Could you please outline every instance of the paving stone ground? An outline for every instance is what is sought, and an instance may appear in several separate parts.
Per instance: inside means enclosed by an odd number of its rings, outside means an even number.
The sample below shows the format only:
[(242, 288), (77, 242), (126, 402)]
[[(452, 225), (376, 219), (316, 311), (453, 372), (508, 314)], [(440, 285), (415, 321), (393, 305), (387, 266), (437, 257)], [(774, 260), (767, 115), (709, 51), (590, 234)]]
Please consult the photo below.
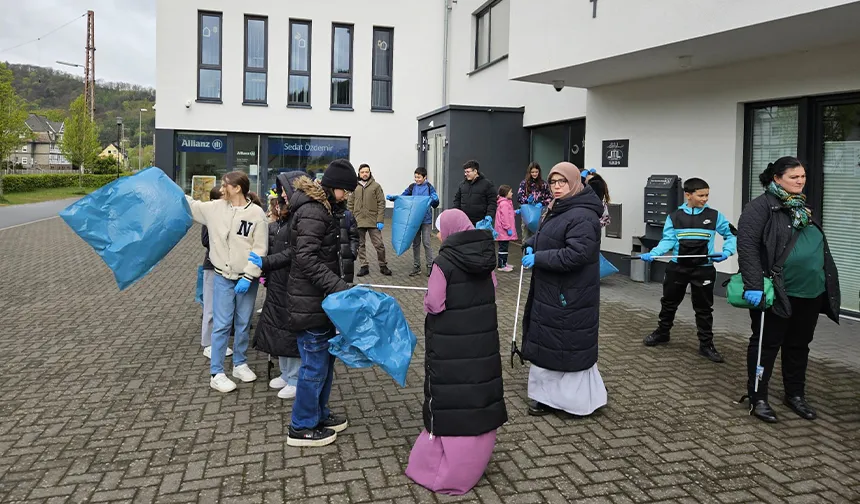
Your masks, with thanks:
[[(488, 503), (609, 503), (860, 502), (860, 371), (851, 358), (833, 359), (860, 344), (847, 338), (831, 340), (812, 355), (807, 393), (821, 414), (816, 422), (800, 420), (780, 404), (779, 373), (771, 386), (780, 423), (771, 426), (747, 417), (745, 408), (734, 403), (744, 390), (745, 336), (749, 330), (743, 316), (718, 306), (718, 343), (728, 362), (718, 366), (698, 357), (691, 316), (683, 314), (668, 348), (645, 349), (640, 340), (654, 326), (659, 297), (658, 285), (639, 285), (617, 278), (604, 282), (601, 312), (600, 368), (609, 390), (609, 405), (589, 418), (528, 417), (525, 407), (527, 368), (505, 366), (504, 375), (510, 422), (500, 429), (497, 448), (485, 476), (475, 490), (459, 498), (437, 496), (410, 482), (403, 474), (411, 446), (421, 428), (423, 314), (419, 292), (395, 293), (420, 341), (404, 389), (376, 369), (350, 370), (338, 364), (331, 405), (349, 416), (351, 424), (334, 445), (319, 449), (296, 449), (284, 445), (291, 406), (267, 389), (265, 356), (251, 351), (248, 357), (261, 379), (223, 395), (208, 388), (208, 363), (199, 349), (200, 307), (193, 302), (196, 267), (202, 257), (197, 228), (145, 279), (122, 293), (98, 257), (57, 218), (0, 232), (0, 336), (2, 387), (0, 406), (0, 502), (400, 503), (471, 502)], [(499, 306), (503, 359), (507, 358), (519, 274), (500, 275)], [(406, 277), (412, 259), (409, 253), (390, 262), (396, 274), (391, 283), (420, 286), (423, 280)], [(372, 282), (387, 281), (373, 265)]]

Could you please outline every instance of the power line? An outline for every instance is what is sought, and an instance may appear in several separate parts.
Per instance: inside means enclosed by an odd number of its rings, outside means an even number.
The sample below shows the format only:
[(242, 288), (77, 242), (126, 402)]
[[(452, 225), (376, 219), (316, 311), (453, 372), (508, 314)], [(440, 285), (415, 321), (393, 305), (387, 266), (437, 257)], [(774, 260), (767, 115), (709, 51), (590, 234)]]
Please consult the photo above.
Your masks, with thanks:
[(0, 54), (1, 53), (15, 49), (32, 43), (37, 42), (50, 35), (80, 19), (88, 15), (86, 13), (48, 32), (41, 36), (29, 41), (19, 44), (15, 46), (0, 50)]

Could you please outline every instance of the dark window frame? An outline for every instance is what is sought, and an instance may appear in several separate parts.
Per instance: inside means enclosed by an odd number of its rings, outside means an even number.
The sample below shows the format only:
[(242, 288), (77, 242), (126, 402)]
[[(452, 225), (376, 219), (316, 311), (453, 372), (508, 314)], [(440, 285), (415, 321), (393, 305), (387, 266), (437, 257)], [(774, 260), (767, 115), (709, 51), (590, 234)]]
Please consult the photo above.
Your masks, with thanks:
[[(354, 103), (355, 99), (354, 94), (354, 24), (333, 22), (331, 32), (331, 52), (330, 56), (331, 64), (330, 68), (331, 72), (329, 85), (330, 91), (330, 109), (351, 111), (354, 110)], [(349, 73), (335, 73), (335, 52), (336, 30), (339, 28), (349, 28)], [(350, 104), (335, 104), (335, 94), (331, 86), (334, 79), (348, 79), (350, 92)]]
[[(475, 30), (475, 35), (473, 40), (474, 48), (474, 61), (473, 70), (468, 75), (474, 73), (497, 63), (508, 58), (509, 54), (509, 50), (504, 54), (494, 59), (492, 57), (492, 48), (491, 44), (492, 38), (492, 9), (504, 0), (492, 0), (477, 10), (473, 15)], [(479, 63), (479, 36), (480, 18), (488, 15), (487, 26), (487, 61), (483, 63)]]
[[(245, 14), (244, 19), (244, 25), (243, 29), (244, 35), (243, 70), (243, 105), (254, 105), (256, 106), (267, 105), (268, 89), (268, 16), (254, 15)], [(262, 68), (248, 66), (248, 27), (249, 21), (264, 21), (264, 31), (263, 64)], [(263, 100), (249, 100), (247, 97), (247, 74), (250, 73), (261, 73), (265, 75), (266, 81)]]
[[(289, 33), (290, 39), (288, 47), (289, 54), (288, 59), (287, 103), (289, 107), (311, 108), (312, 99), (311, 86), (312, 79), (311, 75), (312, 67), (312, 21), (305, 19), (297, 19), (291, 18), (289, 21)], [(307, 71), (292, 70), (292, 52), (294, 40), (293, 35), (293, 25), (306, 25), (308, 32), (308, 57)], [(308, 81), (307, 103), (292, 101), (290, 97), (289, 81), (292, 76), (300, 76), (307, 77)]]
[[(198, 10), (197, 51), (197, 80), (196, 101), (203, 103), (222, 103), (223, 93), (223, 12)], [(219, 65), (202, 64), (202, 22), (204, 16), (214, 17), (218, 17), (219, 59)], [(204, 97), (200, 97), (200, 75), (202, 70), (217, 70), (219, 73), (219, 91), (220, 96), (218, 98)]]
[[(372, 59), (371, 72), (371, 111), (389, 112), (393, 111), (393, 68), (394, 60), (393, 49), (394, 27), (373, 26), (373, 33)], [(377, 59), (376, 54), (376, 46), (377, 32), (387, 32), (389, 35), (389, 43), (388, 72), (389, 76), (378, 76), (373, 73), (376, 66)], [(389, 83), (388, 102), (388, 107), (379, 107), (373, 105), (373, 83), (377, 81)]]

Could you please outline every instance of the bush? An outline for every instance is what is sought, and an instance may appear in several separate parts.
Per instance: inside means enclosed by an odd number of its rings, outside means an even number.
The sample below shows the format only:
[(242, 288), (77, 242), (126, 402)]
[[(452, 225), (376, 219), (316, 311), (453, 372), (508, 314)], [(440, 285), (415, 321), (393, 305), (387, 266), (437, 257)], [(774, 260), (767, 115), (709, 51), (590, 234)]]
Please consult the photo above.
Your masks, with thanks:
[[(0, 193), (16, 193), (37, 191), (42, 189), (72, 187), (76, 187), (82, 184), (87, 188), (100, 188), (116, 179), (116, 174), (102, 175), (84, 174), (82, 178), (78, 173), (69, 173), (67, 174), (42, 174), (8, 175), (0, 177)], [(127, 176), (132, 173), (125, 172), (119, 175)]]
[(87, 167), (87, 171), (93, 174), (115, 174), (117, 171), (117, 159), (113, 156), (108, 156), (104, 157), (99, 157), (91, 167)]

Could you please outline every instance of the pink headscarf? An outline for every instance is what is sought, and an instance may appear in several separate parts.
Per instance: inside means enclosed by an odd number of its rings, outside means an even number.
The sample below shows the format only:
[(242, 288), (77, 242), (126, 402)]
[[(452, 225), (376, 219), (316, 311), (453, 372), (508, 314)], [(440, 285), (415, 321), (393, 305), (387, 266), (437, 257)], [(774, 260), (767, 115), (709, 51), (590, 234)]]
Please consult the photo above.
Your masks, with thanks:
[[(554, 198), (548, 207), (552, 208), (556, 200), (571, 197), (582, 191), (585, 187), (583, 184), (580, 171), (573, 163), (567, 162), (561, 162), (554, 166), (547, 177), (548, 183), (551, 179), (553, 173), (556, 173), (567, 179), (570, 190), (571, 191), (559, 198)], [(552, 186), (550, 186), (550, 191), (552, 191)]]
[(474, 229), (474, 227), (466, 214), (462, 210), (456, 209), (450, 209), (444, 211), (440, 214), (439, 221), (440, 238), (444, 242), (447, 237), (453, 234), (460, 232)]

